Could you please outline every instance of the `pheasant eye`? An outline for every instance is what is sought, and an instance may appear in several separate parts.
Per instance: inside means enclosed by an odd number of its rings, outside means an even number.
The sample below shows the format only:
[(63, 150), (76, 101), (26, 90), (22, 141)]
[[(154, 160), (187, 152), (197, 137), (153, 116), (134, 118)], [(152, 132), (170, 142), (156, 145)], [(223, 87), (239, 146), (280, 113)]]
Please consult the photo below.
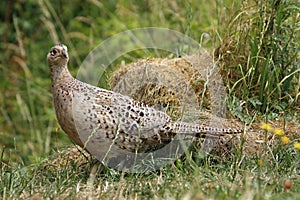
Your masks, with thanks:
[(49, 53), (53, 56), (57, 53), (57, 50), (54, 49)]

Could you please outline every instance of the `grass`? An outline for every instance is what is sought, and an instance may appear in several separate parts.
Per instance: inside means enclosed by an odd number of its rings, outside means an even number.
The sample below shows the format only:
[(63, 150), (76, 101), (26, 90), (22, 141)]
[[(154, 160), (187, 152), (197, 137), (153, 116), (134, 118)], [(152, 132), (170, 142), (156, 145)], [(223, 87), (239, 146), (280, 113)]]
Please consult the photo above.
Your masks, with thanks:
[[(242, 5), (242, 11), (234, 19), (229, 26), (226, 36), (227, 40), (218, 49), (215, 54), (220, 57), (223, 64), (223, 73), (230, 74), (230, 78), (227, 80), (230, 93), (234, 92), (231, 96), (247, 102), (243, 109), (248, 113), (254, 109), (265, 115), (275, 115), (280, 112), (287, 113), (292, 116), (295, 112), (294, 108), (299, 106), (299, 88), (295, 85), (299, 85), (299, 47), (295, 46), (299, 40), (299, 34), (296, 33), (299, 28), (299, 10), (299, 2), (293, 1), (259, 1), (252, 4), (246, 4)], [(245, 120), (241, 113), (237, 113), (242, 120)], [(237, 99), (231, 99), (232, 103)]]
[[(12, 168), (2, 164), (1, 169), (1, 176), (2, 197), (13, 198), (21, 197), (26, 198), (30, 197), (35, 198), (81, 198), (132, 199), (138, 198), (147, 199), (151, 198), (160, 199), (164, 198), (171, 199), (201, 199), (205, 198), (220, 199), (265, 199), (271, 197), (274, 199), (295, 199), (299, 198), (299, 161), (300, 152), (289, 146), (281, 145), (277, 145), (270, 150), (267, 150), (258, 157), (254, 159), (247, 156), (240, 157), (234, 156), (230, 159), (218, 158), (214, 155), (209, 155), (203, 159), (196, 161), (188, 158), (176, 161), (173, 165), (168, 166), (162, 170), (145, 174), (128, 174), (116, 172), (110, 169), (106, 169), (100, 174), (98, 168), (99, 164), (92, 164), (84, 162), (80, 164), (75, 162), (78, 158), (68, 159), (65, 152), (60, 153), (65, 160), (64, 164), (55, 164), (49, 159), (39, 163), (26, 166), (16, 166)], [(293, 188), (288, 186), (289, 181), (293, 183)], [(271, 147), (266, 146), (266, 149)]]
[[(63, 199), (68, 198), (135, 199), (259, 199), (300, 199), (300, 185), (300, 151), (293, 146), (294, 142), (299, 142), (299, 132), (297, 127), (293, 129), (294, 134), (289, 134), (291, 121), (299, 126), (300, 101), (299, 42), (299, 12), (300, 6), (298, 1), (223, 1), (213, 0), (201, 4), (197, 1), (138, 1), (100, 2), (95, 0), (85, 2), (83, 7), (82, 1), (63, 2), (59, 1), (55, 4), (47, 0), (22, 2), (4, 1), (0, 9), (0, 15), (4, 20), (0, 22), (1, 47), (0, 79), (0, 198), (7, 199), (32, 198), (32, 199), (53, 198)], [(265, 140), (262, 144), (263, 148), (252, 154), (245, 154), (243, 143), (228, 156), (210, 154), (204, 158), (184, 158), (158, 171), (141, 174), (125, 174), (106, 168), (99, 174), (100, 166), (88, 156), (76, 153), (70, 154), (70, 149), (64, 150), (66, 146), (74, 146), (57, 124), (51, 97), (49, 71), (45, 57), (48, 50), (54, 43), (63, 42), (69, 46), (71, 54), (71, 71), (75, 76), (77, 68), (91, 49), (108, 37), (125, 30), (148, 26), (166, 27), (182, 32), (200, 42), (202, 46), (211, 51), (220, 59), (220, 64), (229, 95), (228, 107), (232, 115), (247, 123), (252, 121), (283, 122), (275, 127), (285, 130), (290, 142), (284, 145), (280, 136), (275, 136), (275, 144)], [(145, 56), (143, 51), (135, 51), (121, 57), (128, 63), (140, 58), (152, 56), (151, 52)], [(268, 137), (273, 133), (265, 133)]]

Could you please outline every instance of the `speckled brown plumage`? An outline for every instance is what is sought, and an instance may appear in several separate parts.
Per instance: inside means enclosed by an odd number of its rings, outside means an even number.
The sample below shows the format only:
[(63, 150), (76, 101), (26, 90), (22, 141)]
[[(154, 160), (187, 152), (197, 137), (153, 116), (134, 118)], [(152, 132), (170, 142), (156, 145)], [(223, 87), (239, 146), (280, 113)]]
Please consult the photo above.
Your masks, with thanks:
[(176, 134), (190, 135), (199, 137), (208, 134), (218, 133), (217, 137), (226, 134), (238, 133), (242, 130), (230, 129), (222, 129), (180, 122), (175, 122), (166, 114), (151, 107), (135, 101), (131, 98), (120, 94), (84, 83), (72, 77), (68, 70), (67, 65), (69, 59), (66, 45), (59, 44), (52, 47), (47, 56), (51, 73), (52, 86), (52, 90), (57, 118), (60, 125), (75, 143), (89, 150), (93, 149), (95, 153), (98, 157), (103, 157), (109, 150), (113, 156), (117, 156), (125, 151), (132, 152), (148, 152), (170, 142)]

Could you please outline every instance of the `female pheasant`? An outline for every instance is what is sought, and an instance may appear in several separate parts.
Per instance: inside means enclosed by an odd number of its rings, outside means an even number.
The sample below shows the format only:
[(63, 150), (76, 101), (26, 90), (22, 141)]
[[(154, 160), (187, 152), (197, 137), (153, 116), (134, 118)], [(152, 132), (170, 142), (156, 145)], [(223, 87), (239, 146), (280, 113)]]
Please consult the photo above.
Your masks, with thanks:
[(125, 155), (151, 152), (161, 148), (171, 142), (176, 135), (203, 137), (202, 136), (215, 134), (219, 136), (226, 134), (233, 134), (242, 132), (238, 129), (222, 129), (181, 122), (175, 122), (165, 113), (136, 101), (127, 96), (111, 91), (90, 85), (73, 78), (69, 71), (67, 66), (69, 59), (67, 47), (61, 43), (51, 48), (47, 56), (51, 74), (52, 86), (52, 90), (57, 119), (61, 127), (75, 143), (86, 149), (101, 161), (117, 158), (119, 164)]

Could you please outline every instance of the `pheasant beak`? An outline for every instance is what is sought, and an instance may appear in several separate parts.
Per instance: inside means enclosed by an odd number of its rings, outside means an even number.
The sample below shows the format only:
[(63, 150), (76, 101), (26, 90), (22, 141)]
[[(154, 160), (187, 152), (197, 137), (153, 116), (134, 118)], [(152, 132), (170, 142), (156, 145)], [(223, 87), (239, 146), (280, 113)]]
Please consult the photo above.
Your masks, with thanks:
[(68, 58), (68, 54), (66, 50), (64, 50), (63, 49), (62, 54), (65, 58)]

